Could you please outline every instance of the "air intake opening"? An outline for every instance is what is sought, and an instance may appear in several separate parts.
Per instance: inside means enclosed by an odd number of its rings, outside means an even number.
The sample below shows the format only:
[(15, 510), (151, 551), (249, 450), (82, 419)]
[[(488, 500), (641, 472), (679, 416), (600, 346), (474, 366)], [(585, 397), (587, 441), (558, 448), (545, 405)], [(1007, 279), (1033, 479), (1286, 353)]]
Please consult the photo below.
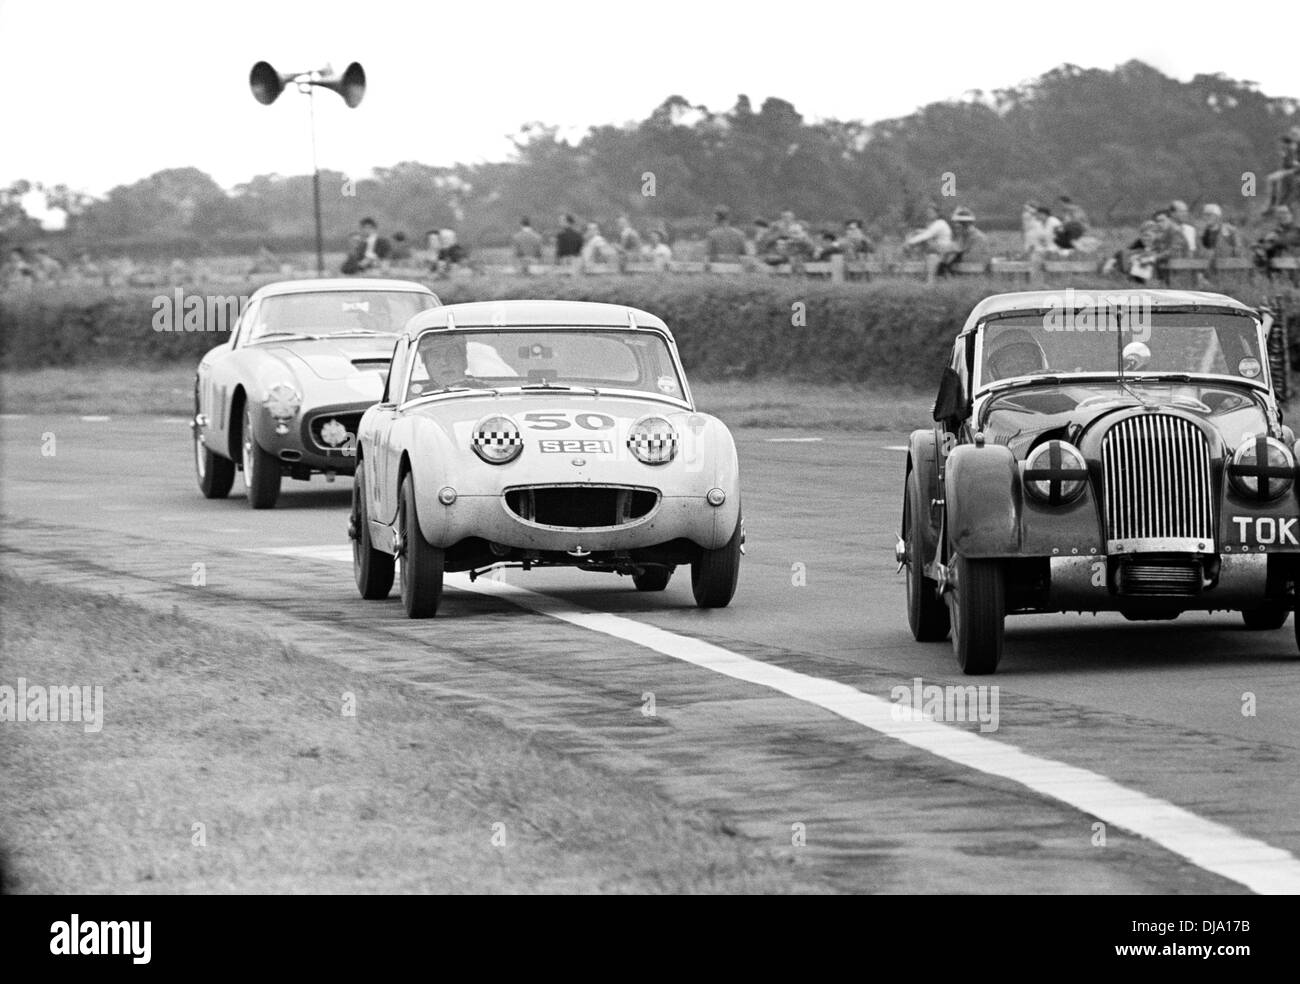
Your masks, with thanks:
[(507, 507), (520, 518), (543, 525), (577, 529), (619, 526), (646, 517), (658, 503), (658, 493), (652, 490), (628, 487), (597, 487), (585, 486), (553, 486), (512, 489), (505, 493)]

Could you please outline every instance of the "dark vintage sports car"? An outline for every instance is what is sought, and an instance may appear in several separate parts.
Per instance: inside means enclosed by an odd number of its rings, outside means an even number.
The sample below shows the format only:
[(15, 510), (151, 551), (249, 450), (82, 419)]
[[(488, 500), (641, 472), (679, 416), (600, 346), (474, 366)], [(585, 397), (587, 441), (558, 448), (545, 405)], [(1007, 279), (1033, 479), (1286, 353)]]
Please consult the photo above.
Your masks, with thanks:
[(228, 341), (206, 353), (198, 366), (195, 383), (195, 412), (192, 424), (196, 479), (205, 498), (224, 498), (231, 490), (237, 468), (242, 470), (249, 504), (254, 510), (274, 507), (284, 476), (307, 481), (315, 474), (354, 474), (357, 430), (362, 413), (379, 399), (396, 337), (410, 318), (440, 302), (426, 286), (406, 281), (352, 278), (290, 281), (263, 286), (251, 296)]
[(935, 404), (935, 426), (910, 435), (901, 535), (895, 553), (906, 574), (908, 619), (917, 641), (951, 640), (965, 674), (994, 673), (1003, 650), (1004, 616), (1019, 613), (1116, 611), (1131, 619), (1172, 619), (1185, 610), (1239, 610), (1251, 629), (1278, 630), (1292, 612), (1300, 566), (1300, 503), (1296, 491), (1297, 449), (1291, 428), (1283, 424), (1271, 380), (1266, 345), (1271, 318), (1223, 295), (1198, 292), (1164, 291), (1085, 294), (1071, 291), (998, 294), (977, 304), (958, 337)]

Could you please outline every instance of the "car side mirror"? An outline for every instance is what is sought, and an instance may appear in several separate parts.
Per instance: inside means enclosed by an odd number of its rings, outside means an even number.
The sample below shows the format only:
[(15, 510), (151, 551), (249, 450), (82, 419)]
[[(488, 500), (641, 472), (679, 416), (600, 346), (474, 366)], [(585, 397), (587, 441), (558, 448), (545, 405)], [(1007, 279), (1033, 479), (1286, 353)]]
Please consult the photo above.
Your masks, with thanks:
[(944, 371), (938, 395), (934, 406), (933, 415), (934, 420), (943, 424), (948, 432), (956, 432), (960, 425), (969, 415), (969, 408), (963, 398), (963, 389), (960, 375), (949, 366)]

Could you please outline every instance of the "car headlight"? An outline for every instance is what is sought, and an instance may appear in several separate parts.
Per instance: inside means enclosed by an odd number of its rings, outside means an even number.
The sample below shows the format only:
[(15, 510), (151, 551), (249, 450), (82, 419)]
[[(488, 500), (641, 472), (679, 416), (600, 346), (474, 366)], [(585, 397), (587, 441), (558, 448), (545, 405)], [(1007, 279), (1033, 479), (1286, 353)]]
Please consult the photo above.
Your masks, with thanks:
[(1247, 498), (1262, 502), (1278, 499), (1292, 489), (1295, 477), (1296, 457), (1281, 440), (1263, 435), (1250, 437), (1237, 449), (1228, 466), (1229, 479), (1235, 491)]
[(507, 463), (518, 457), (523, 449), (523, 440), (517, 424), (508, 416), (494, 414), (483, 418), (475, 425), (472, 434), (472, 446), (475, 453), (485, 462), (498, 465)]
[(626, 445), (638, 461), (650, 465), (664, 464), (673, 461), (678, 449), (678, 437), (675, 429), (669, 421), (662, 416), (653, 415), (643, 417), (634, 422), (629, 431)]
[(1078, 498), (1086, 489), (1088, 477), (1087, 464), (1081, 452), (1068, 442), (1053, 440), (1042, 443), (1031, 451), (1025, 462), (1024, 478), (1026, 491), (1037, 500), (1052, 505), (1065, 504)]
[(272, 418), (281, 421), (289, 420), (297, 415), (302, 403), (302, 396), (290, 383), (279, 383), (270, 388), (264, 401), (264, 406)]

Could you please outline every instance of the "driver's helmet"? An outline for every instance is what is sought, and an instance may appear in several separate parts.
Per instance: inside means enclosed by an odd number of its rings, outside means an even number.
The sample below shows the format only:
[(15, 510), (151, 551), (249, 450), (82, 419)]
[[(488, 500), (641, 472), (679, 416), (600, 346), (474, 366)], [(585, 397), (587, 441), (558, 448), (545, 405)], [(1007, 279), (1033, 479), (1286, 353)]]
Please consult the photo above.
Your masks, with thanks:
[(1002, 330), (986, 343), (985, 366), (990, 379), (1005, 379), (1041, 371), (1048, 368), (1047, 358), (1040, 344), (1031, 332), (1021, 327)]
[(423, 393), (463, 383), (468, 369), (466, 338), (462, 333), (451, 333), (434, 333), (420, 344), (418, 355), (428, 379), (420, 386)]

